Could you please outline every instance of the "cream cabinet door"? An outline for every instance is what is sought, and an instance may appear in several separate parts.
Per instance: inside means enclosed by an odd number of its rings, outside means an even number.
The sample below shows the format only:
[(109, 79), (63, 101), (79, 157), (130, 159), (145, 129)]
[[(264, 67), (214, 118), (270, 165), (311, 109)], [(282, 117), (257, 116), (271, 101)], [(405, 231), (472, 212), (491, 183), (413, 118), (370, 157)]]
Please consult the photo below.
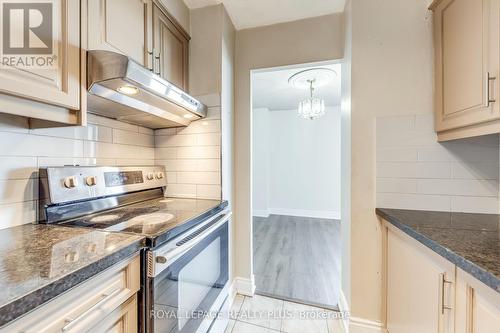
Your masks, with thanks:
[(146, 64), (145, 39), (145, 28), (146, 4), (144, 0), (88, 0), (88, 49), (93, 50), (105, 50), (112, 51), (127, 55), (142, 65)]
[(137, 295), (135, 295), (121, 305), (110, 314), (101, 322), (92, 329), (87, 332), (91, 333), (134, 333), (138, 332), (138, 310)]
[(499, 107), (500, 100), (499, 89), (499, 45), (500, 41), (499, 26), (499, 0), (437, 0), (432, 8), (434, 12), (435, 72), (435, 84), (436, 94), (435, 98), (436, 128), (438, 132), (456, 128), (460, 128), (500, 118)]
[(153, 47), (155, 55), (155, 72), (167, 80), (179, 87), (186, 90), (188, 89), (188, 52), (189, 38), (178, 25), (173, 22), (156, 4), (153, 8)]
[(500, 329), (500, 294), (460, 269), (457, 269), (457, 276), (456, 305), (456, 333), (485, 333), (498, 332)]
[(400, 231), (389, 226), (387, 230), (386, 245), (386, 302), (387, 328), (389, 333), (454, 333), (454, 314), (453, 310), (455, 270), (454, 265), (442, 258)]
[[(2, 56), (10, 58), (11, 54), (6, 54), (6, 45), (16, 48), (15, 59), (26, 59), (21, 67), (19, 62), (4, 63), (0, 68), (0, 92), (45, 103), (76, 110), (80, 108), (80, 0), (65, 0), (37, 1), (29, 1), (24, 8), (10, 8), (4, 7), (9, 3), (3, 3), (1, 17), (9, 16), (10, 24), (6, 22), (2, 23), (3, 36), (9, 35), (11, 39), (2, 41)], [(51, 33), (46, 30), (38, 35), (36, 29), (46, 26), (51, 28)], [(45, 3), (49, 7), (29, 9), (33, 5), (40, 5)], [(30, 65), (28, 58), (33, 55), (33, 65)], [(35, 118), (44, 119), (43, 113)], [(15, 6), (24, 5), (17, 3), (10, 3)], [(46, 49), (48, 53), (39, 56), (40, 52), (44, 53)], [(8, 33), (5, 29), (9, 29)]]

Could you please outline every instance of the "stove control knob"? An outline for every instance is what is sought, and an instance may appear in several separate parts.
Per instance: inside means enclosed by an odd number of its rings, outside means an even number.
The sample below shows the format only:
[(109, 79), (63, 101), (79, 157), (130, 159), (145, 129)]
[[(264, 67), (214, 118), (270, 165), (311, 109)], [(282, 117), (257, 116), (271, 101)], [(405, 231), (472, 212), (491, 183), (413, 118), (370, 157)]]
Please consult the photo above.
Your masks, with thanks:
[(147, 179), (149, 180), (153, 180), (154, 178), (154, 174), (151, 172), (147, 174)]
[(67, 188), (74, 188), (78, 186), (78, 183), (76, 177), (72, 176), (64, 179), (64, 186)]
[(162, 264), (166, 263), (167, 261), (166, 257), (162, 256), (157, 256), (156, 258), (156, 262)]
[(88, 178), (87, 176), (85, 181), (87, 186), (95, 186), (97, 183), (97, 177), (95, 176), (89, 176)]
[(157, 172), (156, 177), (158, 179), (163, 179), (164, 177), (164, 176), (163, 172)]

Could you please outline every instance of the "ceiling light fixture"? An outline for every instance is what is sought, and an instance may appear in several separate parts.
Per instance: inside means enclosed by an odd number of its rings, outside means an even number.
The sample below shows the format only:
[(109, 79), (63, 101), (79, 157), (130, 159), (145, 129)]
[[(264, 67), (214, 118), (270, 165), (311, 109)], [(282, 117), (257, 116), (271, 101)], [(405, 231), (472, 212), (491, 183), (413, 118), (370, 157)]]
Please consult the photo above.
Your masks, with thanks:
[(309, 89), (309, 98), (306, 99), (300, 102), (298, 106), (298, 115), (303, 118), (313, 120), (325, 115), (325, 103), (323, 98), (314, 98), (314, 91), (315, 87), (323, 86), (332, 81), (337, 74), (334, 70), (326, 68), (310, 68), (296, 73), (289, 78), (288, 82), (292, 87), (300, 89)]
[(191, 119), (194, 118), (194, 115), (192, 114), (184, 114), (183, 117), (187, 119)]
[(325, 114), (325, 104), (323, 99), (319, 98), (314, 98), (313, 95), (314, 89), (313, 84), (315, 80), (308, 80), (310, 85), (309, 90), (310, 88), (310, 97), (300, 102), (298, 108), (298, 115), (303, 118), (313, 120), (319, 118)]

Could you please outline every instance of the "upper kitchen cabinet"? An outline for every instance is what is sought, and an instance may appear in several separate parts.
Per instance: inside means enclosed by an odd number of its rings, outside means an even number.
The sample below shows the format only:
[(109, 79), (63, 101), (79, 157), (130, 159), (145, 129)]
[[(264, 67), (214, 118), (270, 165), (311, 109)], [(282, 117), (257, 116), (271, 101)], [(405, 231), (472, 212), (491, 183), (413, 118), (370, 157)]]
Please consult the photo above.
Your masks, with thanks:
[(147, 66), (146, 35), (146, 26), (147, 10), (150, 3), (144, 0), (88, 0), (88, 49), (93, 50), (104, 50), (117, 52), (126, 55), (130, 57), (142, 65)]
[(80, 1), (66, 0), (54, 0), (49, 2), (39, 3), (3, 3), (3, 17), (8, 20), (3, 25), (3, 32), (2, 55), (4, 62), (0, 69), (0, 112), (12, 113), (29, 117), (76, 124), (78, 116), (76, 110), (80, 110), (80, 72), (81, 68), (80, 57)]
[(88, 0), (88, 50), (104, 50), (117, 52), (128, 56), (142, 65), (181, 88), (187, 90), (188, 84), (188, 54), (189, 36), (177, 22), (164, 8), (160, 2), (155, 0)]
[(500, 42), (499, 23), (500, 11), (499, 0), (435, 0), (430, 7), (434, 14), (435, 74), (435, 127), (441, 141), (500, 132), (500, 112), (499, 105), (500, 101), (499, 86), (499, 46)]
[(155, 3), (153, 7), (153, 47), (155, 59), (154, 67), (157, 74), (184, 90), (188, 90), (188, 75), (189, 41), (190, 37), (174, 19), (160, 7)]

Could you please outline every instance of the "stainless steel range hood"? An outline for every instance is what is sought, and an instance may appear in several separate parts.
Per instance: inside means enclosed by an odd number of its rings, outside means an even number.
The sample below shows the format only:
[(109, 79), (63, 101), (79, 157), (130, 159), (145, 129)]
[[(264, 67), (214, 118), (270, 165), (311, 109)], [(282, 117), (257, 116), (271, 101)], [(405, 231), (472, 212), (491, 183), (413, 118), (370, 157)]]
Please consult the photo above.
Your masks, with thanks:
[(114, 52), (95, 50), (87, 52), (88, 112), (139, 125), (155, 129), (171, 127), (187, 126), (191, 121), (204, 118), (207, 112), (206, 106), (179, 88), (140, 65), (126, 56)]

